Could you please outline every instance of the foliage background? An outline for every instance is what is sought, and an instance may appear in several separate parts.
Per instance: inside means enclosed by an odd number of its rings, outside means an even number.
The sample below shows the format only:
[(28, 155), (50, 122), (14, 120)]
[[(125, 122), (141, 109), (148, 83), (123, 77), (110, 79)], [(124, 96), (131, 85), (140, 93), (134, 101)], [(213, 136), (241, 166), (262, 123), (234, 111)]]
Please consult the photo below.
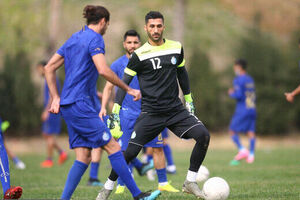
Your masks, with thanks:
[[(122, 45), (122, 35), (128, 28), (135, 28), (141, 33), (143, 41), (147, 40), (143, 30), (145, 12), (152, 10), (160, 10), (165, 16), (166, 30), (164, 36), (173, 40), (179, 30), (183, 32), (182, 42), (184, 46), (186, 59), (191, 81), (191, 85), (199, 118), (212, 130), (226, 130), (234, 108), (234, 101), (228, 98), (227, 91), (234, 77), (231, 66), (234, 60), (241, 57), (247, 59), (249, 63), (249, 72), (256, 82), (258, 119), (257, 124), (257, 132), (262, 135), (269, 134), (284, 134), (300, 130), (300, 104), (298, 98), (294, 104), (287, 103), (283, 94), (295, 88), (299, 83), (299, 69), (298, 65), (299, 55), (298, 42), (299, 34), (300, 0), (280, 1), (281, 0), (252, 1), (230, 0), (168, 0), (164, 1), (154, 0), (150, 1), (144, 0), (103, 1), (53, 0), (5, 0), (0, 2), (0, 67), (0, 115), (3, 119), (11, 121), (12, 127), (9, 131), (16, 134), (25, 135), (38, 133), (42, 106), (42, 92), (43, 79), (36, 74), (35, 66), (40, 60), (49, 59), (50, 55), (74, 32), (78, 30), (83, 26), (82, 9), (87, 4), (98, 4), (103, 5), (109, 9), (111, 14), (110, 26), (105, 37), (108, 63), (112, 63), (115, 59), (123, 54)], [(59, 1), (59, 17), (57, 21), (58, 31), (54, 43), (54, 49), (49, 49), (51, 45), (50, 34), (52, 30), (50, 24), (52, 14), (51, 5), (53, 1)], [(175, 15), (184, 10), (184, 19), (182, 24)], [(63, 69), (58, 72), (62, 83), (64, 78), (64, 73)], [(99, 90), (103, 87), (104, 82), (102, 78), (99, 82)], [(176, 3), (181, 2), (183, 6), (176, 8)]]

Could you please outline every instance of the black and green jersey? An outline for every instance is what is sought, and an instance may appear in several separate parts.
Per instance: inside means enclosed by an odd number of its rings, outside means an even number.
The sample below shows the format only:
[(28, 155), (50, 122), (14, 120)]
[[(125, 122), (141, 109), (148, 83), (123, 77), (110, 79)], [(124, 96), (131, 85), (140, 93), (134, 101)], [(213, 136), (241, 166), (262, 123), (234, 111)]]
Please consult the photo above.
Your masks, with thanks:
[(142, 111), (156, 113), (169, 111), (183, 105), (179, 98), (179, 90), (177, 82), (177, 68), (184, 67), (185, 60), (182, 45), (178, 42), (166, 39), (164, 44), (160, 46), (152, 46), (147, 42), (133, 53), (125, 70), (125, 73), (131, 76), (138, 76), (142, 97)]

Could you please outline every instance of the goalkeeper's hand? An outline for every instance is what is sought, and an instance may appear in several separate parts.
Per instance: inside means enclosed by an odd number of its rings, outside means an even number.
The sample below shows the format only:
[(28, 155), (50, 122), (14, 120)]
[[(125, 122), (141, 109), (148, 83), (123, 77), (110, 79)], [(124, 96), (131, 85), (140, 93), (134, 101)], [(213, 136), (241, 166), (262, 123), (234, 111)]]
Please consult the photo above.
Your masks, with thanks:
[(193, 115), (194, 115), (195, 111), (195, 106), (194, 108), (193, 100), (191, 96), (191, 94), (186, 95), (184, 96), (186, 103), (186, 108), (188, 111), (189, 112)]
[(113, 108), (112, 113), (107, 121), (108, 127), (109, 128), (112, 135), (115, 139), (119, 139), (122, 136), (123, 132), (121, 131), (120, 120), (119, 114), (120, 108), (120, 106), (119, 105), (115, 103)]
[(9, 121), (3, 121), (1, 125), (1, 131), (4, 132), (8, 129), (10, 125)]

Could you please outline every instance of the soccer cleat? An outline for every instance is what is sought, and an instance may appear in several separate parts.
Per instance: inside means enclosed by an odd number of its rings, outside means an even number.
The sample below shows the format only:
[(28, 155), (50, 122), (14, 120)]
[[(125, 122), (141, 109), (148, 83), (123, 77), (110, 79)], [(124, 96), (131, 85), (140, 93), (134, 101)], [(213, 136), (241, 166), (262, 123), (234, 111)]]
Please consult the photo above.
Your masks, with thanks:
[(46, 160), (44, 161), (40, 164), (42, 168), (49, 168), (53, 167), (54, 164), (52, 160)]
[(22, 195), (22, 188), (20, 186), (16, 186), (16, 187), (13, 186), (7, 190), (4, 195), (3, 199), (19, 199)]
[(97, 179), (89, 178), (89, 179), (87, 183), (88, 186), (98, 186), (102, 187), (104, 185), (101, 181)]
[(230, 163), (231, 166), (236, 166), (240, 164), (240, 161), (236, 160), (231, 160)]
[(155, 181), (155, 171), (152, 169), (148, 171), (147, 170), (146, 174), (149, 181)]
[(113, 190), (108, 190), (103, 187), (99, 192), (96, 198), (96, 200), (107, 200), (112, 191)]
[(149, 192), (143, 193), (145, 192), (143, 192), (133, 199), (136, 200), (154, 200), (161, 194), (160, 190), (157, 190), (151, 193)]
[(68, 157), (67, 153), (63, 152), (62, 151), (59, 157), (58, 164), (60, 164), (60, 165), (64, 163), (68, 158)]
[(234, 160), (239, 160), (237, 161), (244, 159), (246, 159), (248, 157), (249, 153), (247, 149), (244, 149), (238, 152), (238, 153), (234, 158)]
[(125, 186), (117, 185), (117, 187), (115, 193), (116, 194), (123, 194), (125, 190)]
[(18, 169), (23, 170), (27, 167), (26, 166), (22, 161), (17, 161), (19, 162), (15, 163), (15, 167)]
[(154, 168), (153, 160), (152, 162), (146, 163), (144, 163), (140, 169), (137, 169), (139, 175), (141, 176), (145, 175), (147, 171), (152, 170), (150, 169)]
[(191, 182), (187, 180), (186, 179), (183, 185), (182, 190), (183, 192), (195, 195), (196, 197), (204, 199), (205, 197), (204, 193), (201, 191), (197, 183), (195, 182)]
[(175, 188), (169, 183), (163, 186), (159, 185), (158, 186), (158, 190), (162, 191), (171, 192), (175, 192), (173, 193), (179, 192), (179, 190)]
[(255, 158), (254, 159), (254, 155), (249, 155), (246, 160), (246, 162), (250, 164), (253, 163)]

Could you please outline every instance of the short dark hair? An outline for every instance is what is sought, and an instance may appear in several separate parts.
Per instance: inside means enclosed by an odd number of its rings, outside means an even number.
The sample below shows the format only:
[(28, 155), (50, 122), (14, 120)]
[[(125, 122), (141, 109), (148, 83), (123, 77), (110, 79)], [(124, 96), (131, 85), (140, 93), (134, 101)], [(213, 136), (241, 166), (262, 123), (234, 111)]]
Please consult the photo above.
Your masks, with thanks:
[(102, 6), (86, 5), (83, 11), (83, 15), (86, 20), (87, 25), (91, 24), (95, 24), (99, 23), (99, 22), (103, 17), (107, 23), (110, 19), (110, 14), (108, 10), (104, 7)]
[(123, 40), (125, 41), (128, 36), (133, 36), (138, 37), (139, 41), (140, 40), (140, 36), (137, 31), (132, 29), (132, 30), (125, 31), (127, 32), (124, 34)]
[(244, 59), (238, 59), (235, 61), (235, 65), (239, 65), (240, 66), (245, 70), (247, 69), (247, 61)]
[(158, 18), (162, 19), (163, 23), (164, 22), (164, 18), (162, 14), (160, 12), (156, 11), (151, 11), (147, 13), (145, 17), (145, 23), (147, 24), (149, 19), (158, 19)]
[(47, 65), (47, 61), (43, 60), (42, 60), (40, 61), (39, 61), (37, 66), (41, 66), (40, 65), (44, 67)]

